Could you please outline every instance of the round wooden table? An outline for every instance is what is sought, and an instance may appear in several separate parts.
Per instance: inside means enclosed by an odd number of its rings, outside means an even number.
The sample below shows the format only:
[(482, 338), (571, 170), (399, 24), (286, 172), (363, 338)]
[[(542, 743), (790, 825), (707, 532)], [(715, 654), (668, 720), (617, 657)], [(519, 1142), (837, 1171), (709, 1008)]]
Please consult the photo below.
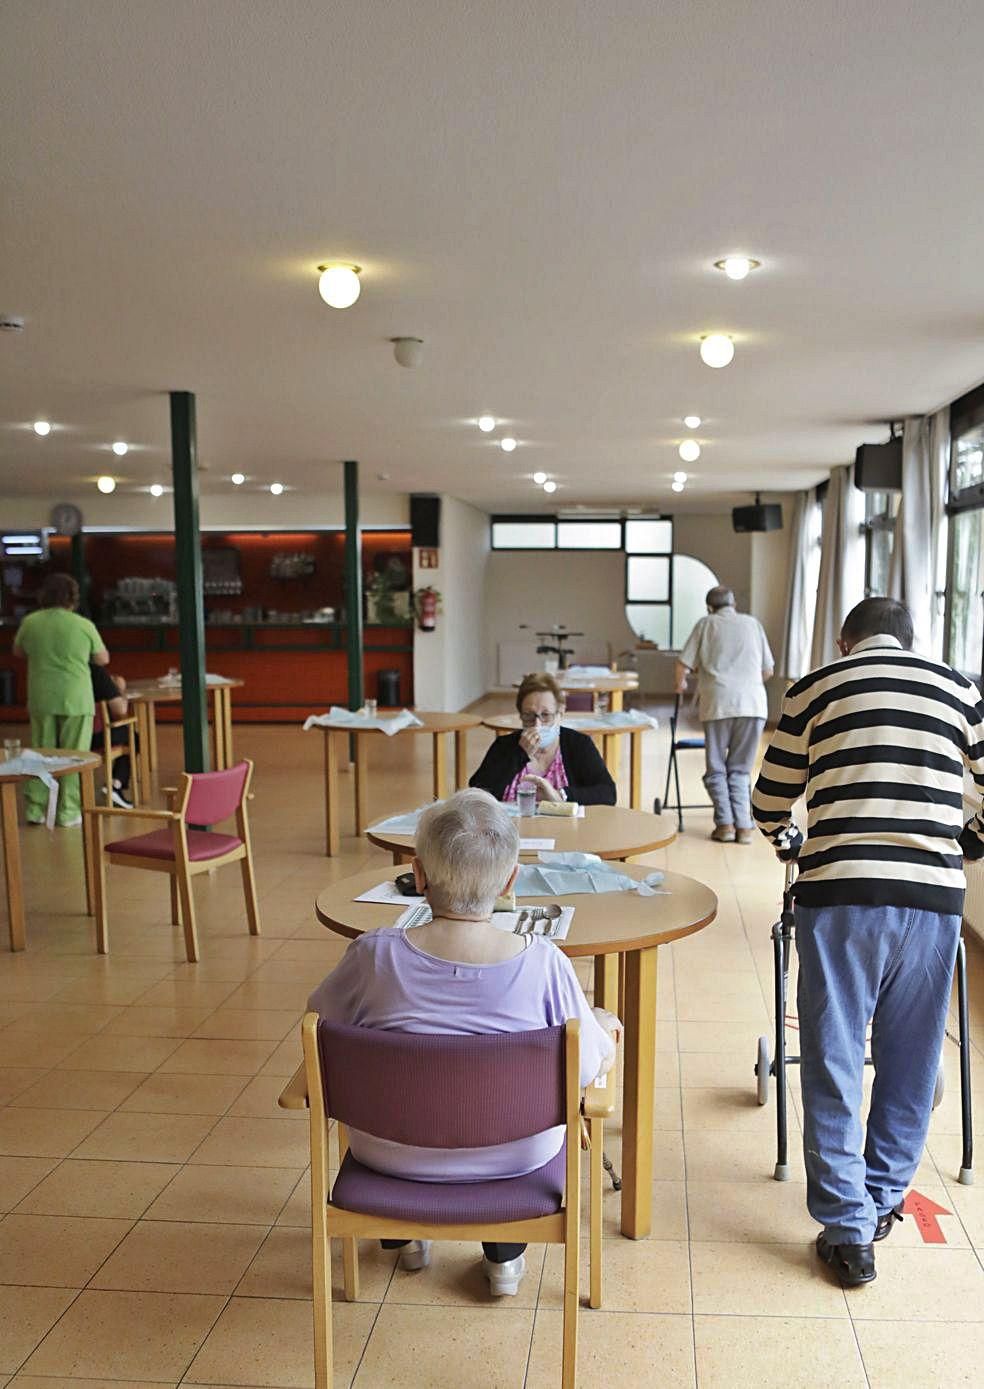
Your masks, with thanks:
[[(139, 740), (140, 780), (144, 802), (150, 802), (151, 772), (157, 768), (157, 736), (155, 707), (157, 703), (181, 702), (182, 698), (182, 683), (159, 679), (155, 680), (135, 680), (127, 684), (126, 697), (135, 707)], [(214, 770), (223, 770), (233, 765), (231, 699), (231, 689), (243, 687), (243, 679), (209, 677), (205, 688), (212, 698), (213, 754)]]
[[(25, 919), (16, 791), (17, 785), (32, 779), (27, 773), (4, 773), (5, 762), (0, 761), (0, 834), (2, 838), (5, 868), (5, 885), (10, 951), (23, 951), (26, 945)], [(92, 914), (94, 897), (94, 863), (91, 847), (91, 817), (85, 816), (85, 810), (95, 805), (93, 772), (102, 762), (97, 754), (75, 750), (49, 749), (33, 749), (45, 756), (76, 759), (72, 767), (45, 769), (57, 780), (67, 776), (80, 774), (83, 812), (82, 828), (87, 913)]]
[[(676, 830), (671, 818), (626, 808), (590, 805), (585, 807), (584, 819), (540, 815), (518, 818), (517, 825), (521, 838), (549, 838), (554, 840), (554, 849), (559, 852), (579, 851), (593, 853), (606, 860), (623, 860), (664, 848), (676, 839)], [(365, 833), (371, 843), (393, 854), (395, 865), (404, 862), (414, 853), (414, 834), (396, 833), (371, 826)], [(523, 850), (532, 855), (536, 850)]]
[(640, 688), (638, 672), (630, 671), (612, 672), (607, 675), (580, 675), (570, 670), (562, 670), (557, 672), (555, 677), (561, 689), (566, 693), (579, 692), (591, 693), (593, 697), (593, 707), (597, 708), (598, 694), (607, 694), (610, 698), (610, 707), (612, 711), (621, 711), (623, 707), (623, 694)]
[(355, 835), (363, 835), (369, 822), (367, 778), (369, 749), (368, 740), (411, 735), (431, 735), (433, 751), (433, 796), (441, 800), (447, 793), (447, 761), (445, 737), (453, 734), (455, 745), (455, 788), (462, 789), (467, 783), (467, 760), (466, 735), (468, 730), (480, 726), (481, 720), (473, 714), (413, 710), (421, 726), (410, 727), (388, 736), (380, 728), (351, 726), (320, 727), (324, 740), (325, 803), (326, 819), (326, 856), (338, 854), (340, 837), (339, 748), (345, 739), (351, 738), (354, 749), (354, 797)]
[[(645, 897), (634, 894), (578, 894), (550, 899), (575, 908), (570, 934), (557, 944), (570, 958), (593, 957), (595, 964), (594, 995), (596, 1005), (617, 1011), (619, 964), (624, 959), (623, 1175), (621, 1229), (628, 1238), (644, 1238), (651, 1232), (653, 1165), (653, 1112), (656, 1046), (657, 955), (659, 946), (697, 932), (715, 920), (718, 899), (708, 887), (684, 875), (666, 873), (662, 886), (668, 894)], [(318, 921), (339, 935), (354, 939), (366, 931), (393, 924), (403, 910), (399, 905), (359, 902), (352, 900), (398, 871), (375, 869), (339, 881), (318, 895), (315, 908)], [(623, 872), (640, 880), (653, 870), (626, 864)], [(546, 898), (527, 898), (531, 904), (542, 904)]]
[[(640, 720), (637, 724), (612, 727), (589, 714), (581, 715), (564, 713), (561, 720), (561, 726), (592, 736), (596, 742), (601, 738), (604, 761), (613, 778), (617, 780), (619, 769), (619, 737), (627, 735), (631, 739), (630, 760), (630, 806), (635, 810), (642, 810), (642, 771), (643, 735), (654, 728), (652, 722)], [(499, 735), (520, 730), (522, 726), (518, 713), (488, 716), (482, 719), (483, 726), (490, 728)]]

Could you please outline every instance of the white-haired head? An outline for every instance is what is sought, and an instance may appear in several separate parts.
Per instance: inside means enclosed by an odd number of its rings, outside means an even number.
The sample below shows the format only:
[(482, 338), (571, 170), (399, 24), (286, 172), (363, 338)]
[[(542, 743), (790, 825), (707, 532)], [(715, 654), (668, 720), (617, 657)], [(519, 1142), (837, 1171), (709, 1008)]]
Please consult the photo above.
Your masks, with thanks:
[(483, 916), (490, 913), (497, 896), (504, 891), (517, 864), (519, 844), (517, 826), (502, 805), (486, 792), (478, 789), (466, 789), (428, 808), (420, 817), (416, 834), (416, 856), (426, 878), (428, 899), (435, 914), (446, 913), (462, 916)]

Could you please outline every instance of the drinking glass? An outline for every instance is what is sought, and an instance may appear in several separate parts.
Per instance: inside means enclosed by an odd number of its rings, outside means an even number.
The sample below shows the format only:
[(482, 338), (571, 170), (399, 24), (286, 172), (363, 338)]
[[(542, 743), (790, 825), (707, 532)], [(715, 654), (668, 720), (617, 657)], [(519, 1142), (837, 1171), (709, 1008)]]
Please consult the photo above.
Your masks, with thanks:
[(375, 719), (377, 716), (377, 700), (374, 698), (367, 698), (364, 702), (364, 711), (368, 719)]
[(22, 746), (20, 738), (5, 738), (3, 743), (5, 760), (11, 760), (19, 756), (22, 750)]
[(522, 780), (517, 789), (517, 802), (521, 817), (534, 816), (537, 810), (537, 789), (535, 783), (529, 780)]

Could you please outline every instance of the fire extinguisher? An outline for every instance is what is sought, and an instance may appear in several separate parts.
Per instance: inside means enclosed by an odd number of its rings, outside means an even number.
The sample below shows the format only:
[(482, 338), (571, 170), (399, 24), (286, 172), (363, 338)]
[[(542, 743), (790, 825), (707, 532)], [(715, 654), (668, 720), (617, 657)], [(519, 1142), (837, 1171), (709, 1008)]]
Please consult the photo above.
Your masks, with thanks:
[(436, 618), (440, 608), (441, 595), (434, 589), (430, 586), (418, 589), (414, 596), (419, 629), (425, 632), (434, 631), (436, 627)]

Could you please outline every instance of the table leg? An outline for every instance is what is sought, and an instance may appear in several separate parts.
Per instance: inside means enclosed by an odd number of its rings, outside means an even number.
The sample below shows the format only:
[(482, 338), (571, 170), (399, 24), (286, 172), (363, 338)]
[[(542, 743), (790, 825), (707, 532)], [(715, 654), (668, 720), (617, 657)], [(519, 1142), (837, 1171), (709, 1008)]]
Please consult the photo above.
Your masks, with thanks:
[(630, 805), (633, 810), (642, 810), (642, 776), (643, 730), (630, 732)]
[(467, 730), (457, 730), (454, 735), (455, 745), (455, 784), (456, 790), (466, 789), (468, 783), (467, 760)]
[(447, 777), (447, 755), (445, 735), (441, 733), (432, 734), (433, 742), (433, 792), (435, 800), (442, 800), (446, 797)]
[(326, 856), (338, 855), (340, 838), (339, 825), (340, 814), (338, 776), (338, 744), (335, 736), (329, 728), (323, 731), (324, 741), (325, 811), (326, 821)]
[(368, 803), (367, 780), (368, 747), (364, 738), (356, 736), (353, 740), (354, 745), (355, 817), (355, 833), (359, 836), (363, 835), (368, 825)]
[(216, 686), (212, 690), (213, 755), (214, 770), (224, 770), (228, 765), (225, 746), (225, 726), (223, 706), (223, 690)]
[(156, 771), (159, 764), (157, 732), (156, 707), (154, 701), (148, 701), (146, 705), (148, 736), (148, 751), (150, 770)]
[(95, 876), (96, 866), (93, 841), (93, 817), (85, 812), (95, 806), (95, 793), (93, 768), (87, 768), (80, 774), (83, 817), (82, 829), (85, 885), (86, 891), (86, 914), (92, 916), (95, 910)]
[(627, 953), (625, 961), (625, 1012), (623, 1100), (623, 1180), (621, 1230), (626, 1237), (636, 1239), (646, 1238), (651, 1233), (653, 1164), (653, 1111), (655, 1072), (657, 969), (657, 947)]
[(620, 712), (623, 708), (623, 692), (620, 688), (610, 691), (610, 698), (609, 707), (611, 712)]
[(6, 900), (10, 946), (11, 951), (24, 951), (26, 944), (22, 875), (18, 830), (16, 782), (7, 782), (0, 787), (0, 817), (2, 828), (6, 889)]
[(153, 762), (151, 754), (152, 750), (151, 718), (152, 704), (143, 700), (135, 702), (138, 728), (141, 797), (144, 805), (150, 806), (153, 802), (151, 783), (151, 777)]
[(604, 1008), (613, 1013), (618, 1014), (618, 1004), (619, 954), (615, 953), (594, 956), (594, 1006)]
[(232, 721), (231, 700), (231, 688), (227, 687), (223, 691), (224, 730), (225, 736), (225, 750), (228, 768), (234, 765)]

